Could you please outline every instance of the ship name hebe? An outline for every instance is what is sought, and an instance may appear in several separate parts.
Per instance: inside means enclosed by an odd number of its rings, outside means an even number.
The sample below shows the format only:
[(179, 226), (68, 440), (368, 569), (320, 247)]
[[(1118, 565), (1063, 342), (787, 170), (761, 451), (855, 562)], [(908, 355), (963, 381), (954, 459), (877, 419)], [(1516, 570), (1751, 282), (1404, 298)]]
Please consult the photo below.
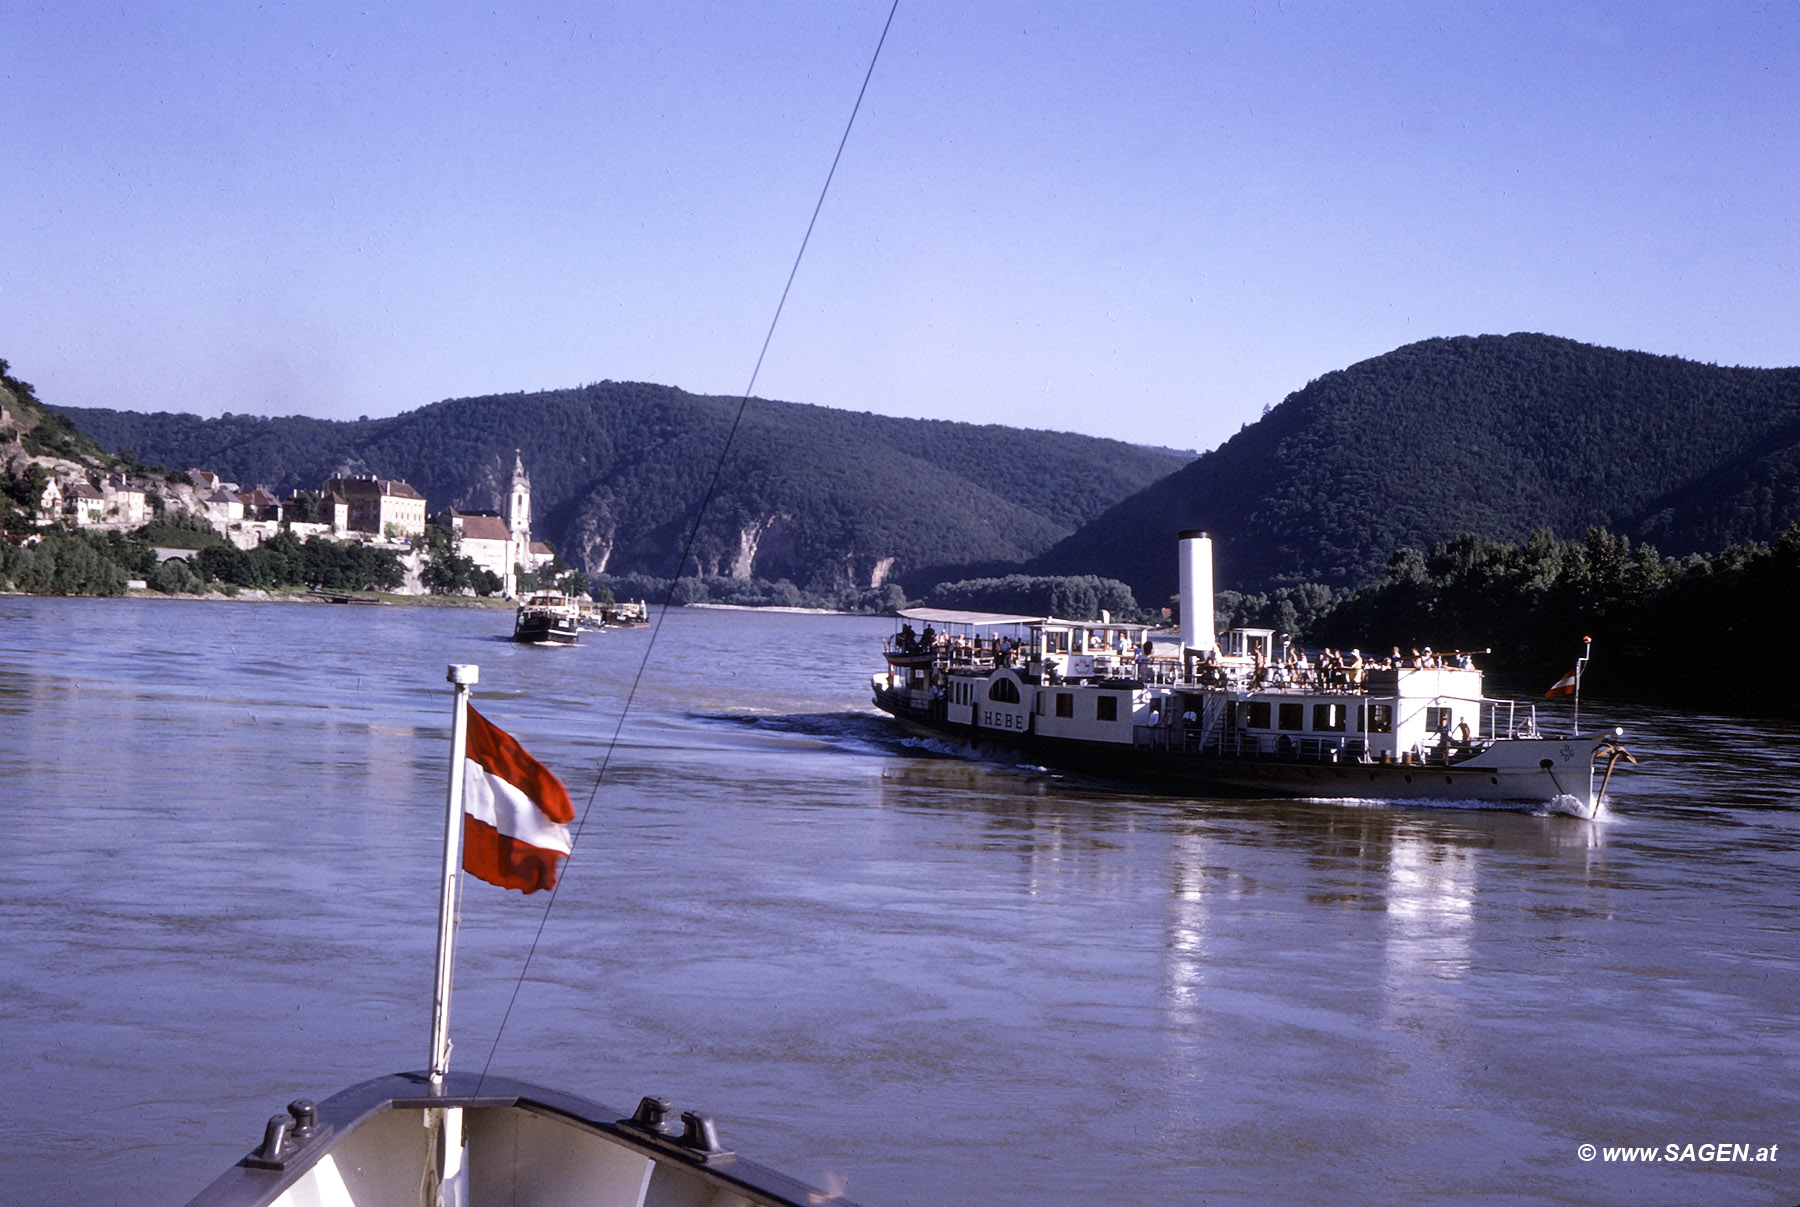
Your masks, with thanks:
[(1023, 730), (1025, 726), (1025, 718), (1021, 715), (1005, 712), (997, 712), (991, 709), (983, 709), (982, 726), (991, 728)]

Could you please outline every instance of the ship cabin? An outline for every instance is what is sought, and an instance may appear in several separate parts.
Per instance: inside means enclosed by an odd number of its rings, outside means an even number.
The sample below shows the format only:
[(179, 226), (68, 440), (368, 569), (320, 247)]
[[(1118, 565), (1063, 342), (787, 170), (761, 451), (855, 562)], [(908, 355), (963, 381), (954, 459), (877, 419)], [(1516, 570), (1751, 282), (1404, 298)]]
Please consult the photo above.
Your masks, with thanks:
[(976, 735), (1114, 745), (1234, 758), (1342, 762), (1456, 762), (1472, 757), (1498, 737), (1535, 733), (1534, 711), (1482, 697), (1482, 674), (1465, 655), (1399, 663), (1300, 655), (1272, 629), (1236, 628), (1220, 633), (1208, 651), (1186, 646), (1180, 636), (1131, 623), (918, 608), (902, 611), (903, 629), (888, 642), (885, 681), (873, 684), (909, 710)]

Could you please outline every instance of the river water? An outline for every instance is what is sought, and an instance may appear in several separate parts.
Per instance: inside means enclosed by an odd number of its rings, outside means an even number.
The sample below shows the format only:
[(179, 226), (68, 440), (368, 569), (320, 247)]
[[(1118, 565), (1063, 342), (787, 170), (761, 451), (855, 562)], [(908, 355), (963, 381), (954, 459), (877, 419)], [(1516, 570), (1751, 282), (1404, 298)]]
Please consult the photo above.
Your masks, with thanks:
[[(4, 598), (0, 612), (0, 1203), (182, 1203), (246, 1150), (285, 1102), (425, 1063), (449, 718), (448, 663), (478, 663), (477, 707), (564, 775), (585, 821), (555, 902), (469, 885), (452, 1018), (456, 1068), (490, 1067), (628, 1108), (648, 1092), (712, 1113), (737, 1151), (870, 1205), (1428, 1202), (1792, 1204), (1800, 1200), (1800, 957), (1792, 924), (1800, 863), (1800, 728), (1585, 705), (1590, 720), (1622, 723), (1643, 765), (1622, 774), (1601, 820), (1464, 808), (1159, 798), (903, 744), (868, 705), (866, 685), (887, 621), (686, 609), (660, 629), (598, 633), (570, 650), (513, 647), (504, 612), (262, 603)], [(1582, 1158), (1581, 1145), (1656, 1148), (1658, 1163)]]

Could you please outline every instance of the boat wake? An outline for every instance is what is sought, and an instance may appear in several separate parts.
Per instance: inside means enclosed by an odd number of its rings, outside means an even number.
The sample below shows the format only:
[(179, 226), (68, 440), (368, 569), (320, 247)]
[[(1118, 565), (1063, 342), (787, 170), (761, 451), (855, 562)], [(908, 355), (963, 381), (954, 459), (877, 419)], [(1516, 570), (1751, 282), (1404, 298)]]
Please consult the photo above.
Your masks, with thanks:
[(1367, 797), (1342, 797), (1320, 796), (1303, 798), (1318, 803), (1358, 808), (1397, 809), (1419, 809), (1476, 812), (1509, 812), (1542, 816), (1563, 816), (1585, 821), (1610, 822), (1618, 818), (1602, 803), (1595, 809), (1572, 795), (1564, 795), (1551, 802), (1493, 801), (1463, 798)]
[(703, 713), (688, 714), (690, 719), (706, 726), (733, 731), (740, 736), (765, 739), (774, 745), (804, 745), (851, 754), (873, 754), (892, 753), (900, 744), (885, 718), (867, 714), (838, 712), (790, 714)]
[(1581, 820), (1603, 822), (1615, 820), (1615, 815), (1608, 809), (1606, 801), (1602, 799), (1591, 804), (1573, 796), (1565, 794), (1558, 797), (1541, 808), (1538, 812), (1544, 815), (1559, 815), (1573, 817)]

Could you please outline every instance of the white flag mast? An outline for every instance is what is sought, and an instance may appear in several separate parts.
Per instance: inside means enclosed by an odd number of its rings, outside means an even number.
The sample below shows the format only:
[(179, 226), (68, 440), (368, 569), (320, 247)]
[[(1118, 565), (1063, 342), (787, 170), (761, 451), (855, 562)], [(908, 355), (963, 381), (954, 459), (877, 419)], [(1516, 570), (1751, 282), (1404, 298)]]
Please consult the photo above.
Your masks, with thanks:
[(1579, 719), (1580, 707), (1580, 695), (1581, 679), (1591, 655), (1592, 636), (1584, 636), (1584, 653), (1577, 661), (1575, 672), (1573, 729), (1575, 734), (1579, 735), (1580, 731)]
[[(480, 680), (478, 665), (454, 664), (447, 667), (447, 680), (454, 685), (452, 744), (448, 782), (432, 1022), (429, 1080), (434, 1090), (443, 1088), (451, 1049), (448, 1023), (457, 921), (460, 910), (461, 852), (464, 817), (463, 791), (468, 729), (467, 717), (469, 688)], [(428, 1111), (432, 1163), (425, 1201), (444, 1207), (460, 1207), (468, 1201), (461, 1108), (445, 1107)]]
[(449, 665), (446, 679), (454, 685), (452, 740), (444, 838), (429, 1074), (432, 1086), (440, 1086), (447, 1071), (451, 1046), (448, 1021), (459, 900), (463, 819), (464, 762), (466, 758), (468, 697), (470, 686), (479, 681), (478, 665)]

